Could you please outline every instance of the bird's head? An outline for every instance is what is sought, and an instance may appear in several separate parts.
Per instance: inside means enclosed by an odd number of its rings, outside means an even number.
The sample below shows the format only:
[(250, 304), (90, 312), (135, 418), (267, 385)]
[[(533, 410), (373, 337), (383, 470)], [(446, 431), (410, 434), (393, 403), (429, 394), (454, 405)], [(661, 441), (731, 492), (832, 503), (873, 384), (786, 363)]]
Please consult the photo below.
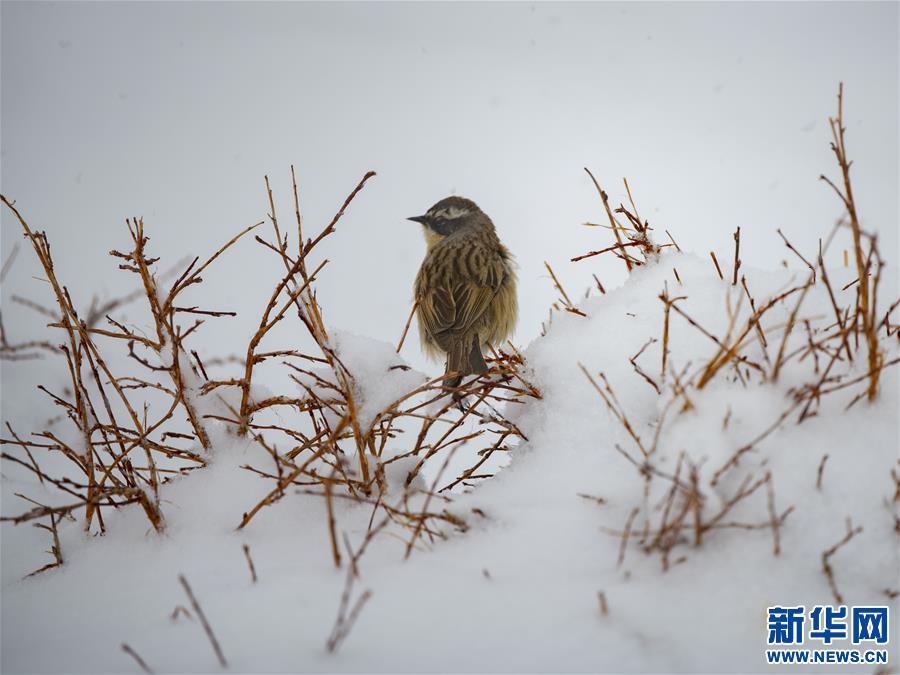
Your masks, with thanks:
[(441, 200), (432, 206), (424, 215), (411, 217), (407, 219), (419, 223), (423, 226), (429, 249), (446, 237), (464, 228), (474, 226), (490, 226), (491, 221), (473, 201), (462, 197), (452, 196)]

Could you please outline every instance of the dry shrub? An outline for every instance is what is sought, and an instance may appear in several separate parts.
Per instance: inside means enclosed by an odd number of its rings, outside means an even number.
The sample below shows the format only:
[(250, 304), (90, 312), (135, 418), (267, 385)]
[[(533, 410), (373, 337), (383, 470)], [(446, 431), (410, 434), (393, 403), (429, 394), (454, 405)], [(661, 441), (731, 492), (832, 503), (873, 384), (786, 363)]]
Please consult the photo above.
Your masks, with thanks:
[[(843, 122), (843, 90), (840, 86), (837, 117), (830, 120), (833, 137), (832, 147), (842, 176), (843, 190), (822, 175), (840, 198), (847, 212), (809, 262), (779, 230), (784, 245), (810, 271), (801, 281), (763, 302), (750, 293), (747, 276), (741, 274), (740, 227), (735, 232), (731, 275), (724, 273), (717, 256), (711, 251), (711, 273), (730, 286), (726, 304), (727, 328), (724, 336), (715, 335), (680, 306), (688, 296), (664, 290), (659, 297), (663, 307), (660, 336), (647, 343), (629, 360), (637, 374), (651, 386), (662, 400), (662, 412), (651, 438), (642, 438), (603, 372), (595, 375), (581, 368), (603, 403), (627, 434), (632, 448), (616, 448), (639, 473), (644, 483), (643, 502), (630, 511), (623, 528), (605, 528), (607, 533), (621, 538), (619, 561), (621, 566), (630, 540), (647, 553), (659, 554), (663, 570), (685, 557), (672, 558), (680, 546), (698, 546), (720, 529), (771, 530), (774, 556), (781, 553), (781, 527), (794, 507), (778, 508), (770, 470), (750, 467), (740, 461), (772, 433), (790, 422), (801, 424), (817, 415), (824, 398), (838, 391), (858, 389), (846, 408), (877, 397), (881, 372), (900, 359), (885, 360), (887, 345), (900, 339), (900, 327), (890, 319), (900, 300), (881, 310), (878, 301), (883, 265), (876, 236), (861, 229), (851, 183)], [(700, 472), (687, 453), (679, 453), (673, 472), (661, 471), (658, 449), (671, 418), (693, 409), (692, 397), (715, 379), (725, 377), (746, 387), (776, 382), (787, 364), (800, 364), (807, 381), (790, 388), (781, 414), (711, 471)], [(605, 192), (591, 174), (616, 241), (612, 245), (571, 259), (577, 261), (607, 253), (622, 259), (628, 271), (657, 260), (663, 247), (678, 246), (673, 239), (661, 246), (653, 242), (650, 225), (639, 218), (626, 181), (630, 207), (611, 208)], [(823, 261), (825, 252), (839, 228), (851, 230), (857, 279), (840, 290), (855, 288), (855, 297), (849, 305), (840, 304)], [(704, 363), (676, 371), (669, 348), (670, 325), (675, 315), (710, 342), (711, 351)], [(822, 289), (830, 301), (832, 315), (819, 320), (800, 320), (800, 310), (811, 289)], [(846, 537), (822, 554), (822, 568), (838, 604), (841, 599), (828, 558), (862, 529), (848, 524)], [(658, 341), (662, 347), (659, 375), (650, 376), (636, 362), (648, 345)], [(735, 520), (736, 507), (755, 494), (766, 495), (756, 500), (761, 512), (757, 521)], [(770, 312), (775, 308), (789, 308), (787, 321), (772, 319)], [(811, 482), (820, 486), (826, 455)], [(864, 373), (853, 372), (855, 363), (867, 364)], [(806, 338), (801, 345), (788, 339), (797, 334)], [(749, 312), (740, 312), (743, 301), (749, 305)], [(722, 426), (729, 426), (730, 409)], [(676, 282), (680, 285), (677, 269), (673, 269)]]
[[(109, 251), (122, 269), (137, 276), (139, 290), (98, 310), (95, 302), (88, 321), (80, 316), (64, 283), (57, 278), (47, 234), (33, 231), (15, 205), (4, 196), (3, 203), (14, 213), (50, 284), (57, 309), (52, 312), (34, 303), (54, 319), (48, 327), (65, 341), (57, 348), (52, 339), (11, 346), (2, 336), (0, 354), (5, 358), (33, 357), (49, 351), (63, 356), (70, 382), (68, 393), (42, 388), (77, 430), (77, 442), (66, 442), (48, 428), (22, 437), (10, 426), (2, 444), (18, 451), (2, 453), (3, 460), (24, 466), (42, 482), (71, 497), (62, 507), (33, 502), (33, 509), (3, 519), (16, 523), (37, 522), (52, 533), (54, 560), (38, 572), (63, 564), (57, 529), (61, 518), (79, 518), (84, 530), (105, 533), (104, 512), (138, 502), (156, 531), (166, 528), (161, 493), (171, 479), (204, 467), (217, 450), (208, 428), (212, 420), (225, 424), (233, 434), (250, 438), (267, 452), (275, 468), (243, 467), (273, 484), (267, 496), (235, 517), (237, 529), (247, 527), (261, 510), (275, 503), (296, 487), (326, 499), (331, 554), (337, 567), (342, 561), (332, 500), (345, 499), (372, 506), (369, 530), (360, 550), (390, 522), (407, 532), (407, 557), (421, 537), (444, 537), (442, 526), (465, 529), (465, 520), (447, 510), (453, 489), (488, 476), (477, 472), (494, 453), (503, 452), (523, 433), (498, 410), (498, 403), (520, 402), (541, 395), (522, 375), (523, 357), (512, 345), (494, 354), (489, 373), (448, 392), (439, 376), (413, 389), (378, 412), (371, 421), (359, 418), (361, 384), (336, 352), (315, 290), (327, 260), (314, 261), (319, 244), (334, 232), (342, 215), (375, 173), (366, 173), (327, 225), (311, 237), (304, 234), (296, 181), (292, 167), (296, 244), (291, 248), (288, 233), (279, 223), (271, 190), (266, 182), (272, 240), (255, 233), (255, 241), (274, 255), (284, 271), (261, 306), (259, 322), (247, 345), (236, 350), (240, 373), (231, 378), (211, 378), (201, 354), (188, 343), (207, 320), (235, 313), (184, 305), (180, 300), (184, 289), (201, 284), (203, 272), (244, 236), (259, 229), (265, 220), (245, 228), (202, 262), (193, 258), (166, 291), (141, 218), (127, 220), (130, 249)], [(472, 466), (457, 477), (423, 490), (415, 479), (429, 462), (443, 462), (438, 480), (456, 448), (488, 438)], [(276, 364), (300, 388), (293, 392), (254, 397), (259, 365)], [(141, 297), (146, 304), (153, 334), (146, 335), (109, 315), (111, 310)], [(385, 480), (386, 465), (413, 457), (402, 494), (392, 494)], [(305, 338), (287, 346), (269, 346), (274, 327), (295, 318)], [(43, 455), (59, 451), (70, 461), (72, 475), (56, 477), (42, 467)], [(129, 372), (113, 372), (108, 353), (127, 351)], [(390, 440), (401, 450), (384, 454)], [(311, 349), (297, 349), (299, 342), (311, 344)], [(354, 574), (358, 555), (350, 555)]]
[[(210, 377), (202, 356), (187, 343), (208, 320), (233, 313), (179, 304), (184, 289), (202, 284), (202, 273), (243, 237), (266, 222), (242, 230), (205, 260), (191, 260), (166, 290), (141, 219), (128, 219), (129, 250), (111, 252), (122, 269), (137, 276), (138, 290), (103, 306), (95, 302), (82, 318), (56, 273), (47, 234), (33, 231), (12, 201), (1, 199), (15, 215), (50, 284), (55, 310), (24, 299), (17, 300), (49, 317), (54, 338), (10, 345), (0, 323), (0, 356), (9, 359), (61, 356), (70, 380), (67, 392), (43, 391), (63, 412), (76, 432), (68, 443), (47, 427), (22, 437), (9, 425), (3, 460), (21, 465), (69, 498), (61, 507), (41, 504), (22, 494), (34, 507), (3, 520), (35, 523), (51, 532), (53, 560), (35, 573), (64, 564), (57, 530), (61, 518), (78, 518), (86, 531), (105, 533), (104, 512), (139, 503), (155, 531), (166, 528), (161, 494), (172, 479), (203, 468), (217, 449), (207, 426), (214, 420), (258, 444), (272, 460), (270, 468), (242, 467), (272, 484), (268, 494), (234, 518), (237, 529), (248, 527), (260, 512), (297, 490), (326, 500), (328, 547), (336, 567), (347, 566), (347, 582), (327, 648), (337, 650), (371, 592), (365, 591), (350, 603), (360, 559), (369, 545), (389, 524), (406, 535), (405, 556), (423, 539), (443, 538), (446, 528), (466, 530), (466, 519), (450, 510), (453, 490), (490, 476), (480, 472), (490, 458), (525, 436), (498, 408), (539, 398), (541, 393), (524, 377), (524, 357), (511, 345), (494, 354), (489, 373), (448, 392), (441, 375), (403, 394), (369, 419), (360, 419), (360, 381), (341, 359), (327, 328), (326, 311), (317, 300), (316, 284), (328, 262), (316, 259), (319, 244), (334, 232), (342, 216), (373, 175), (366, 173), (325, 227), (306, 236), (292, 166), (295, 245), (277, 218), (273, 196), (266, 179), (271, 240), (255, 233), (255, 241), (275, 256), (284, 271), (259, 307), (259, 322), (248, 343), (233, 351), (240, 368), (234, 377)], [(713, 272), (751, 307), (748, 316), (729, 303), (727, 334), (717, 337), (682, 308), (683, 295), (661, 293), (661, 333), (630, 357), (632, 368), (664, 401), (653, 438), (643, 438), (603, 373), (584, 372), (603, 403), (627, 433), (632, 448), (616, 447), (644, 480), (644, 501), (632, 509), (623, 528), (606, 530), (621, 539), (618, 564), (622, 565), (630, 542), (660, 557), (663, 570), (681, 559), (673, 557), (681, 546), (698, 546), (722, 529), (770, 529), (775, 556), (780, 552), (780, 529), (794, 507), (778, 508), (771, 472), (742, 466), (742, 456), (791, 419), (800, 424), (816, 415), (824, 396), (853, 386), (861, 389), (849, 404), (877, 397), (880, 372), (898, 360), (885, 361), (883, 342), (899, 338), (900, 328), (890, 320), (897, 301), (882, 314), (877, 302), (882, 266), (875, 236), (861, 230), (852, 193), (844, 135), (841, 91), (832, 144), (842, 175), (843, 189), (828, 181), (842, 199), (853, 238), (857, 279), (853, 304), (839, 304), (822, 259), (831, 236), (810, 263), (785, 237), (784, 244), (810, 269), (807, 279), (762, 302), (753, 296), (741, 270), (740, 229), (735, 232), (731, 275), (710, 252)], [(747, 385), (776, 381), (787, 363), (813, 363), (808, 381), (792, 388), (782, 414), (704, 478), (685, 452), (678, 456), (673, 473), (659, 469), (657, 450), (668, 419), (692, 409), (692, 395), (722, 376)], [(622, 260), (628, 271), (658, 260), (665, 247), (679, 248), (668, 232), (669, 244), (656, 244), (648, 221), (641, 219), (626, 181), (629, 204), (611, 208), (607, 195), (591, 174), (615, 241), (610, 246), (575, 257), (573, 262), (608, 253)], [(670, 324), (676, 316), (711, 342), (710, 358), (692, 370), (674, 368), (669, 351)], [(368, 530), (355, 550), (340, 537), (333, 504), (336, 498), (371, 507)], [(834, 313), (822, 326), (797, 318), (809, 291), (818, 286), (826, 290)], [(299, 389), (260, 397), (253, 394), (261, 364), (281, 369)], [(110, 315), (125, 302), (145, 301), (152, 334), (143, 335)], [(467, 443), (483, 443), (474, 464), (454, 478), (443, 479), (453, 453)], [(295, 319), (310, 348), (271, 344), (274, 327)], [(755, 494), (764, 494), (765, 511), (756, 522), (734, 520), (735, 507)], [(859, 531), (848, 524), (847, 536), (822, 554), (823, 570), (836, 596), (840, 595), (829, 559)], [(54, 476), (42, 467), (45, 453), (61, 453), (69, 462), (73, 475)], [(401, 460), (410, 466), (403, 490), (390, 489), (385, 468)], [(638, 366), (639, 356), (656, 340), (662, 348), (658, 374)], [(583, 315), (546, 264), (560, 297), (555, 309)], [(106, 354), (127, 351), (129, 372), (113, 372)], [(440, 468), (430, 486), (423, 490), (416, 479), (430, 462)], [(788, 321), (770, 326), (770, 311), (793, 302)], [(732, 489), (711, 509), (709, 496), (726, 476)], [(804, 346), (790, 348), (789, 337), (804, 329), (808, 338)], [(868, 366), (863, 376), (847, 374), (857, 359)], [(650, 494), (662, 495), (658, 503), (650, 504)], [(462, 405), (449, 394), (462, 394)]]

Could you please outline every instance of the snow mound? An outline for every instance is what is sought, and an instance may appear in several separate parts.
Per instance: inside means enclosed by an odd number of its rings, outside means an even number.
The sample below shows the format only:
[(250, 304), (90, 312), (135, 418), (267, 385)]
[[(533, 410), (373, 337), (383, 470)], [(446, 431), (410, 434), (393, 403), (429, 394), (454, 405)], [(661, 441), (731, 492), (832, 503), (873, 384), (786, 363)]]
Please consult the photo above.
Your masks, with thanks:
[[(247, 528), (236, 530), (241, 514), (271, 489), (271, 482), (241, 467), (266, 465), (267, 455), (257, 444), (216, 432), (210, 466), (173, 481), (164, 494), (165, 534), (154, 534), (136, 505), (108, 513), (106, 537), (87, 537), (75, 523), (59, 528), (65, 566), (23, 581), (21, 576), (35, 567), (34, 550), (46, 542), (40, 531), (3, 524), (2, 668), (6, 672), (139, 672), (138, 664), (119, 647), (126, 642), (155, 672), (209, 672), (220, 666), (178, 577), (187, 578), (233, 672), (538, 672), (542, 671), (735, 672), (765, 671), (766, 607), (778, 604), (834, 604), (837, 589), (845, 605), (890, 605), (892, 621), (897, 615), (897, 370), (884, 370), (879, 400), (849, 405), (865, 382), (823, 395), (805, 418), (795, 395), (827, 366), (827, 353), (803, 350), (812, 333), (831, 324), (832, 303), (822, 287), (811, 287), (782, 350), (787, 358), (777, 379), (759, 377), (756, 366), (770, 371), (797, 294), (777, 303), (766, 317), (767, 350), (755, 332), (744, 348), (745, 362), (727, 365), (701, 388), (695, 378), (752, 312), (744, 289), (718, 278), (709, 261), (685, 254), (664, 254), (657, 263), (635, 270), (623, 286), (581, 302), (576, 313), (556, 313), (547, 333), (526, 349), (527, 374), (543, 397), (505, 410), (527, 439), (511, 450), (508, 467), (442, 506), (466, 525), (446, 540), (422, 538), (405, 560), (409, 532), (390, 524), (368, 542), (373, 504), (335, 498), (335, 526), (355, 550), (367, 544), (348, 603), (372, 591), (340, 649), (330, 654), (325, 645), (344, 593), (348, 562), (336, 570), (328, 540), (326, 503), (300, 487), (261, 511)], [(360, 419), (369, 426), (380, 411), (426, 379), (404, 365), (391, 346), (346, 333), (332, 334), (336, 354), (354, 377)], [(795, 286), (806, 272), (751, 270), (746, 281), (757, 306)], [(18, 466), (4, 464), (4, 513), (28, 480)], [(848, 525), (862, 529), (830, 557), (834, 587), (823, 569), (823, 553), (846, 537)], [(668, 317), (666, 369), (663, 365), (664, 294), (679, 301)], [(837, 365), (845, 382), (867, 372), (859, 359)], [(385, 465), (389, 485), (398, 485), (410, 459)], [(831, 282), (837, 290), (853, 279), (848, 270), (835, 270)], [(423, 491), (409, 497), (415, 508), (425, 509), (429, 498)], [(259, 579), (251, 580), (248, 554)]]

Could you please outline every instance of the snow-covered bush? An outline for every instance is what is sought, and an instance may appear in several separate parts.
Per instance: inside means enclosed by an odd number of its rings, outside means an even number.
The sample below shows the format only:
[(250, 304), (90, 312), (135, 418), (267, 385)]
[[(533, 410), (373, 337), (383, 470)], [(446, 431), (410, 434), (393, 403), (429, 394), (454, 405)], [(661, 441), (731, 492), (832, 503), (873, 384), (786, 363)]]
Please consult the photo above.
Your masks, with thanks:
[[(236, 359), (214, 363), (191, 345), (204, 322), (230, 313), (191, 305), (205, 269), (262, 222), (245, 229), (201, 263), (198, 258), (169, 276), (159, 272), (141, 220), (129, 220), (130, 249), (110, 252), (141, 283), (126, 301), (146, 303), (144, 323), (113, 318), (117, 303), (80, 314), (55, 270), (50, 244), (7, 199), (51, 284), (53, 341), (0, 345), (6, 359), (46, 354), (66, 365), (42, 391), (63, 414), (42, 424), (38, 406), (30, 419), (4, 419), (4, 548), (3, 613), (3, 668), (15, 671), (206, 671), (218, 664), (236, 671), (576, 671), (748, 671), (764, 669), (765, 607), (775, 604), (890, 604), (896, 617), (900, 488), (897, 417), (898, 303), (884, 304), (883, 263), (875, 240), (859, 228), (840, 113), (832, 125), (846, 215), (813, 256), (797, 251), (780, 231), (793, 267), (766, 270), (741, 260), (739, 229), (728, 255), (682, 253), (673, 238), (661, 245), (633, 202), (614, 208), (595, 182), (614, 243), (573, 259), (580, 265), (601, 254), (621, 257), (630, 274), (623, 287), (598, 290), (575, 304), (549, 269), (561, 296), (541, 336), (522, 352), (508, 344), (496, 352), (489, 375), (465, 384), (458, 404), (435, 378), (411, 370), (393, 346), (333, 329), (317, 300), (314, 283), (326, 269), (316, 251), (372, 174), (366, 174), (327, 226), (305, 236), (294, 186), (296, 234), (289, 238), (268, 191), (271, 239), (255, 235), (283, 270)], [(847, 230), (853, 239), (852, 266), (831, 269), (824, 264), (830, 242)], [(51, 538), (50, 561), (32, 566), (41, 536)], [(30, 506), (11, 512), (10, 493), (20, 493)]]

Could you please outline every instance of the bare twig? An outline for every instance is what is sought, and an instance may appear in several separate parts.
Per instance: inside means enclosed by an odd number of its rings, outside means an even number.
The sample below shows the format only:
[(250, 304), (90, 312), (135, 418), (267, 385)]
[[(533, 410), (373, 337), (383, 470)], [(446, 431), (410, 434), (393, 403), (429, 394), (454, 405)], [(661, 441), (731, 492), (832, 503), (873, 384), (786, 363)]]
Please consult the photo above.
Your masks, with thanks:
[(863, 527), (859, 526), (854, 528), (850, 519), (848, 518), (846, 524), (847, 531), (843, 538), (834, 545), (823, 552), (821, 557), (822, 563), (822, 568), (834, 597), (836, 604), (843, 604), (843, 597), (839, 591), (836, 582), (833, 569), (830, 562), (831, 557), (839, 550), (853, 539), (857, 535), (863, 531)]
[(218, 641), (215, 636), (208, 621), (197, 600), (187, 580), (184, 575), (179, 575), (179, 580), (187, 595), (195, 614), (198, 616), (220, 664), (223, 668), (227, 668), (227, 662)]
[(249, 547), (247, 544), (243, 544), (242, 548), (246, 559), (251, 576), (252, 582), (255, 583), (258, 581), (257, 575), (253, 561), (251, 556)]
[(121, 649), (135, 660), (144, 673), (148, 675), (153, 675), (153, 671), (149, 667), (141, 656), (131, 647), (126, 643), (121, 643)]

